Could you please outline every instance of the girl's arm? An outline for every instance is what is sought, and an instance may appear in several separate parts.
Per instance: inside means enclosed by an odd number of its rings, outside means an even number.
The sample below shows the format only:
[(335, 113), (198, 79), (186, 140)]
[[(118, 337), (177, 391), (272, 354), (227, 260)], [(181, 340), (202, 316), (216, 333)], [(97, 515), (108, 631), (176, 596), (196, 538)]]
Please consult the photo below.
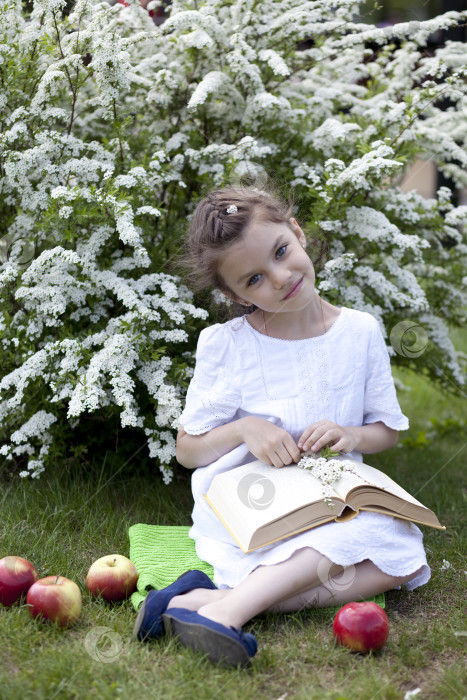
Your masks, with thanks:
[(363, 454), (372, 454), (389, 449), (397, 444), (398, 440), (398, 431), (390, 428), (380, 421), (359, 427), (350, 426), (345, 428), (350, 434), (354, 436), (356, 443), (354, 449)]
[(200, 435), (190, 435), (180, 428), (177, 436), (176, 457), (177, 461), (187, 468), (192, 469), (205, 466), (215, 461), (239, 445), (244, 442), (253, 455), (267, 464), (279, 468), (299, 461), (301, 456), (300, 450), (291, 436), (287, 431), (265, 419), (254, 416), (247, 416), (217, 427)]
[(207, 465), (215, 461), (242, 443), (243, 441), (239, 424), (242, 419), (239, 419), (214, 428), (207, 432), (199, 435), (193, 435), (186, 433), (182, 427), (180, 427), (177, 435), (176, 448), (176, 459), (183, 466), (189, 469), (193, 469)]

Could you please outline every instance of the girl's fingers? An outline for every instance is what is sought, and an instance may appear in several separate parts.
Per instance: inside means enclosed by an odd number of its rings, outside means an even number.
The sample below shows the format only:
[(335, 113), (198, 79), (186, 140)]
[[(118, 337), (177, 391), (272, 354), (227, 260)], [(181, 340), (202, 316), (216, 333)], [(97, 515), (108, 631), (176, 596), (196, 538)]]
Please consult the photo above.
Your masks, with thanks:
[[(310, 431), (311, 430), (306, 430), (299, 439), (297, 444), (299, 449), (304, 450), (309, 449), (309, 445), (311, 445), (316, 439), (320, 435), (316, 430)], [(313, 438), (314, 434), (315, 436), (314, 441)]]
[(278, 466), (278, 468), (289, 465), (293, 462), (293, 459), (288, 450), (284, 447), (280, 449), (276, 452), (279, 463), (275, 466)]
[(301, 456), (300, 451), (291, 437), (291, 443), (283, 444), (276, 449), (275, 452), (270, 453), (269, 457), (275, 467), (278, 468), (289, 465), (295, 462), (298, 462)]
[(276, 452), (271, 458), (274, 466), (277, 468), (281, 468), (285, 466), (288, 462), (287, 461), (287, 457), (284, 458), (283, 455)]
[(310, 450), (317, 451), (316, 446), (320, 440), (326, 433), (322, 431), (313, 431), (309, 436), (304, 442), (302, 449), (305, 451)]
[(293, 462), (296, 463), (300, 461), (302, 454), (301, 456), (301, 451), (298, 445), (291, 438), (291, 444), (286, 446), (291, 460), (289, 464)]
[(329, 430), (337, 428), (337, 425), (327, 420), (322, 420), (308, 426), (302, 434), (298, 442), (298, 446), (301, 450), (306, 451), (313, 448), (314, 444), (326, 434)]
[(343, 439), (339, 439), (335, 444), (331, 445), (331, 448), (333, 452), (345, 452), (344, 448), (346, 447), (345, 442)]
[(336, 435), (336, 431), (330, 430), (324, 433), (314, 444), (312, 444), (310, 449), (315, 452), (318, 452), (327, 445), (331, 445), (337, 439), (341, 439), (339, 434)]
[(310, 450), (316, 453), (328, 445), (335, 451), (351, 451), (352, 447), (349, 449), (349, 441), (345, 434), (344, 429), (330, 421), (324, 420), (313, 424), (304, 431), (298, 442), (298, 447), (304, 452)]

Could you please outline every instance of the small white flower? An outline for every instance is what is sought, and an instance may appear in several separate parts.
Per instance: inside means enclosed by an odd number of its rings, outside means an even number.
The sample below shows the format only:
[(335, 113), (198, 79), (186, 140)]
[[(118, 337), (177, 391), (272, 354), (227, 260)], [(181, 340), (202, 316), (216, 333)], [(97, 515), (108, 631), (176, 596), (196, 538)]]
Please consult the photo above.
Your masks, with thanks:
[(73, 207), (69, 206), (62, 206), (59, 211), (59, 215), (61, 218), (68, 219), (73, 212)]
[(302, 457), (298, 463), (298, 466), (308, 471), (321, 482), (324, 500), (329, 507), (334, 507), (332, 500), (333, 492), (333, 484), (339, 480), (345, 473), (350, 473), (357, 474), (352, 462), (348, 460), (334, 459), (328, 459), (324, 457), (311, 456)]
[(211, 294), (213, 298), (215, 303), (219, 305), (224, 304), (228, 306), (232, 306), (232, 301), (224, 294), (219, 290), (215, 289), (211, 291)]
[(238, 209), (236, 205), (229, 205), (226, 209), (226, 213), (228, 214), (235, 213), (239, 210)]

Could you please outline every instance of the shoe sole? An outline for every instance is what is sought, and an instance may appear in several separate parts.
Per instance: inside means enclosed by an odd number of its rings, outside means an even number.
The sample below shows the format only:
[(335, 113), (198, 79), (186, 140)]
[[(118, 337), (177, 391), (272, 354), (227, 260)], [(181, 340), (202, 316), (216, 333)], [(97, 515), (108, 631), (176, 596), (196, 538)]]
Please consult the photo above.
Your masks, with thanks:
[(150, 630), (143, 638), (139, 639), (138, 636), (142, 626), (145, 612), (145, 607), (147, 599), (145, 598), (140, 608), (136, 619), (134, 625), (132, 633), (132, 639), (139, 641), (146, 641), (150, 635)]
[(166, 635), (178, 638), (182, 645), (190, 648), (195, 651), (206, 653), (211, 662), (227, 667), (246, 667), (250, 665), (250, 657), (244, 647), (238, 642), (228, 636), (197, 623), (183, 622), (173, 617), (167, 612), (162, 615)]

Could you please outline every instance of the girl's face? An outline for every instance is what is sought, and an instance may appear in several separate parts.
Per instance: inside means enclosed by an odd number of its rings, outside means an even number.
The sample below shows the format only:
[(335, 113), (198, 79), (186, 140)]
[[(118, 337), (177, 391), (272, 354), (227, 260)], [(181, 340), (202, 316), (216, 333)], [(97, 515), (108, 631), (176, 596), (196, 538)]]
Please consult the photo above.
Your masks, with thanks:
[(312, 263), (304, 248), (306, 240), (303, 232), (293, 218), (289, 226), (285, 223), (255, 222), (245, 232), (242, 240), (228, 249), (219, 268), (221, 276), (233, 294), (226, 294), (231, 298), (242, 303), (247, 302), (269, 312), (297, 311), (306, 306), (314, 292), (315, 275)]

